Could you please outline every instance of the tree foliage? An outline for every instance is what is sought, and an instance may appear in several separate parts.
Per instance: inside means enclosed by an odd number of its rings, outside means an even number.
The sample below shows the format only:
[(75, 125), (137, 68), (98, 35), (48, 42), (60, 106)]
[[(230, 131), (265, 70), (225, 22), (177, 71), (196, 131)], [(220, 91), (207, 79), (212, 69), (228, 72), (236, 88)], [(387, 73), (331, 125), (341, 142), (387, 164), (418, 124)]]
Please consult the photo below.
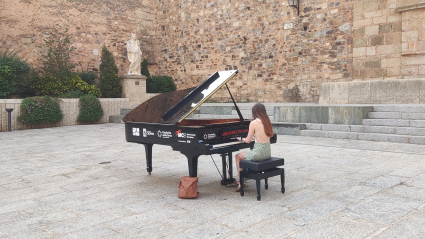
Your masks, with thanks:
[(169, 76), (153, 76), (147, 79), (147, 92), (150, 93), (162, 93), (174, 91), (176, 90), (176, 87), (171, 77)]
[(172, 77), (168, 76), (151, 76), (148, 69), (148, 60), (144, 59), (141, 64), (141, 74), (147, 76), (146, 83), (146, 87), (147, 93), (163, 93), (173, 91), (177, 90), (176, 89), (176, 87), (172, 79)]
[(58, 96), (69, 92), (78, 91), (76, 90), (83, 92), (83, 94), (90, 94), (99, 97), (101, 94), (99, 89), (94, 85), (89, 85), (84, 81), (77, 75), (73, 75), (73, 78), (67, 78), (62, 81), (58, 81), (55, 77), (51, 76), (52, 77), (44, 77), (36, 76), (31, 79), (31, 84), (30, 88), (33, 94), (39, 96), (47, 95), (52, 96)]
[(0, 51), (0, 98), (10, 98), (10, 96), (14, 94), (19, 95), (24, 97), (29, 95), (28, 89), (29, 85), (29, 76), (31, 69), (30, 65), (23, 59), (17, 55), (18, 52), (10, 51), (12, 52), (4, 51), (5, 52)]
[(44, 44), (39, 47), (41, 52), (42, 52), (40, 61), (42, 62), (41, 73), (46, 77), (55, 77), (59, 82), (67, 78), (71, 78), (72, 74), (72, 69), (74, 69), (75, 65), (71, 63), (70, 58), (71, 53), (74, 49), (71, 45), (70, 37), (68, 33), (68, 29), (63, 30), (59, 25), (55, 25), (57, 26), (52, 28), (48, 33), (47, 39), (44, 39)]
[(99, 78), (100, 82), (99, 87), (102, 93), (102, 97), (107, 98), (120, 98), (122, 91), (122, 86), (120, 80), (118, 76), (118, 70), (111, 52), (107, 48), (106, 46), (103, 46), (102, 49), (100, 69), (100, 76)]
[(149, 78), (150, 76), (150, 74), (148, 68), (148, 61), (147, 59), (143, 59), (143, 61), (141, 63), (141, 74)]
[(80, 71), (82, 72), (78, 72), (77, 75), (84, 81), (91, 85), (92, 84), (94, 84), (96, 79), (98, 78), (96, 77), (98, 77), (96, 73), (91, 71)]

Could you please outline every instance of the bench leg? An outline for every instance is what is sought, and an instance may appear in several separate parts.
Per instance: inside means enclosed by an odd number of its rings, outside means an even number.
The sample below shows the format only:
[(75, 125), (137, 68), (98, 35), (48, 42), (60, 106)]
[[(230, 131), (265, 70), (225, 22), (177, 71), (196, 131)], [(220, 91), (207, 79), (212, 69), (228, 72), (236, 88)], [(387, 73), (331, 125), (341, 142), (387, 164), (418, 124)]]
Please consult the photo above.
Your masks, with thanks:
[(257, 195), (257, 200), (260, 201), (261, 199), (260, 190), (261, 188), (260, 183), (260, 179), (256, 179), (256, 183)]
[(240, 180), (239, 184), (240, 182), (240, 195), (243, 196), (244, 196), (244, 177), (242, 175), (242, 171), (241, 173)]
[(284, 193), (285, 193), (285, 185), (284, 187), (285, 183), (285, 176), (284, 169), (282, 169), (281, 176), (281, 192)]
[(265, 178), (265, 188), (267, 191), (268, 187), (268, 178)]

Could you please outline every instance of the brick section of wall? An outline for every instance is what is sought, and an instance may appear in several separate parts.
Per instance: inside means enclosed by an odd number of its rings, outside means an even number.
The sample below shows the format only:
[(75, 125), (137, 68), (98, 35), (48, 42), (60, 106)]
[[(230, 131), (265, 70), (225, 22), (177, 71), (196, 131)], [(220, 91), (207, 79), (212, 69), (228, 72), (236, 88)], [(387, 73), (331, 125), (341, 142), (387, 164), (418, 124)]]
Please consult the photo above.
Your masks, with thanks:
[[(78, 99), (61, 99), (60, 106), (64, 115), (63, 121), (56, 123), (46, 123), (35, 126), (28, 125), (19, 123), (17, 117), (21, 114), (20, 107), (22, 99), (0, 99), (0, 131), (8, 131), (8, 113), (6, 112), (6, 108), (10, 108), (14, 109), (11, 114), (12, 122), (12, 130), (25, 129), (30, 129), (50, 127), (77, 125), (78, 124), (77, 119), (79, 112)], [(100, 119), (98, 123), (109, 123), (109, 116), (116, 115), (120, 115), (120, 108), (129, 108), (130, 106), (128, 98), (100, 98), (101, 105), (104, 111), (104, 116)]]
[[(300, 16), (297, 16), (296, 10), (288, 6), (287, 1), (262, 0), (258, 1), (226, 0), (212, 0), (186, 1), (160, 0), (158, 4), (158, 21), (160, 29), (158, 33), (160, 64), (155, 66), (155, 73), (159, 75), (171, 75), (180, 89), (191, 87), (200, 83), (217, 70), (239, 69), (240, 74), (230, 82), (231, 91), (237, 101), (266, 102), (283, 102), (293, 95), (293, 89), (298, 86), (301, 100), (307, 102), (318, 102), (321, 82), (351, 80), (352, 56), (352, 3), (343, 1), (301, 1)], [(230, 101), (226, 88), (215, 94), (212, 101)], [(291, 23), (293, 28), (286, 27)]]
[(408, 0), (407, 4), (397, 8), (402, 14), (402, 60), (401, 64), (402, 66), (401, 75), (406, 76), (425, 76), (425, 14), (425, 2), (419, 1), (411, 3)]
[(366, 0), (354, 3), (353, 58), (354, 65), (353, 70), (353, 79), (358, 80), (383, 79), (400, 78), (425, 77), (425, 24), (425, 5), (421, 8), (417, 6), (419, 0)]
[(396, 9), (396, 2), (393, 0), (367, 0), (354, 2), (353, 43), (353, 78), (357, 80), (378, 79), (382, 79), (390, 77), (399, 77), (401, 69), (401, 51), (402, 23), (401, 14)]
[(101, 1), (75, 0), (71, 1), (63, 0), (56, 1), (42, 0), (22, 1), (4, 0), (0, 14), (0, 27), (2, 31), (0, 38), (0, 50), (19, 51), (19, 55), (25, 58), (35, 67), (39, 66), (40, 51), (46, 51), (36, 46), (42, 45), (50, 26), (57, 24), (68, 29), (75, 50), (70, 58), (77, 66), (76, 70), (86, 70), (98, 72), (100, 63), (101, 47), (105, 44), (114, 56), (120, 75), (127, 73), (128, 65), (126, 50), (126, 42), (130, 37), (131, 33), (137, 33), (142, 46), (143, 57), (148, 58), (151, 63), (155, 62), (156, 21), (155, 16), (154, 0), (123, 0)]

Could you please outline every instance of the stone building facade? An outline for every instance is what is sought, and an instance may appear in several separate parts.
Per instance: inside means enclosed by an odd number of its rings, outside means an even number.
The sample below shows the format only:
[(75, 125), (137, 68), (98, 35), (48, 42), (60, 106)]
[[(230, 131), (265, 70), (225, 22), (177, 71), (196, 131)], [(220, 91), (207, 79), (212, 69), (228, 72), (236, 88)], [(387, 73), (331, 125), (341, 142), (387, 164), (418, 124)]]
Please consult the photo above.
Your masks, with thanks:
[[(217, 70), (238, 69), (240, 74), (228, 84), (233, 94), (239, 102), (286, 102), (291, 101), (318, 102), (322, 83), (334, 82), (418, 78), (425, 76), (425, 4), (418, 0), (301, 0), (299, 13), (284, 0), (118, 0), (105, 1), (71, 0), (30, 0), (20, 1), (4, 0), (0, 6), (0, 26), (2, 30), (0, 37), (0, 49), (15, 49), (35, 64), (40, 50), (34, 46), (41, 43), (50, 24), (56, 23), (69, 28), (76, 48), (73, 59), (81, 69), (97, 70), (100, 63), (100, 49), (103, 43), (113, 52), (121, 74), (125, 74), (128, 65), (126, 61), (125, 42), (135, 30), (142, 43), (144, 55), (149, 61), (151, 75), (172, 75), (179, 90), (197, 85)], [(230, 101), (225, 90), (219, 90), (212, 101)]]

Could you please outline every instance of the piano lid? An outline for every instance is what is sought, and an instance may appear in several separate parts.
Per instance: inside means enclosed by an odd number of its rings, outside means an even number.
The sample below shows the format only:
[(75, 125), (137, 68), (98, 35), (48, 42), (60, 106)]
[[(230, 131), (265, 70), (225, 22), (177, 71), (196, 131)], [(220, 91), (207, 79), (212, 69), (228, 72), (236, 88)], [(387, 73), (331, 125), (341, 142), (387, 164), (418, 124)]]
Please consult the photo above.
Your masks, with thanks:
[(181, 116), (178, 122), (180, 122), (184, 119), (189, 115), (203, 103), (212, 95), (219, 89), (227, 83), (231, 78), (238, 73), (238, 70), (232, 70), (228, 71), (218, 71), (213, 74), (205, 81), (188, 94), (185, 98), (178, 103), (163, 115), (162, 116), (163, 120), (166, 121), (179, 112)]

